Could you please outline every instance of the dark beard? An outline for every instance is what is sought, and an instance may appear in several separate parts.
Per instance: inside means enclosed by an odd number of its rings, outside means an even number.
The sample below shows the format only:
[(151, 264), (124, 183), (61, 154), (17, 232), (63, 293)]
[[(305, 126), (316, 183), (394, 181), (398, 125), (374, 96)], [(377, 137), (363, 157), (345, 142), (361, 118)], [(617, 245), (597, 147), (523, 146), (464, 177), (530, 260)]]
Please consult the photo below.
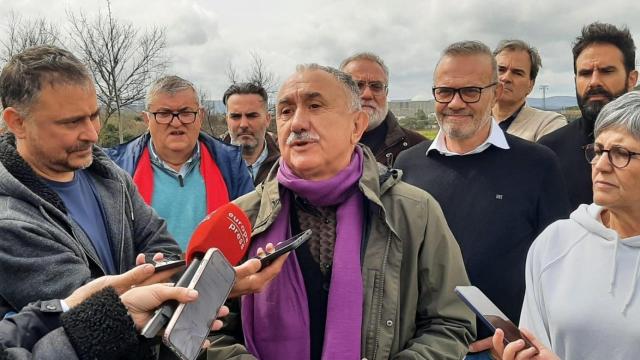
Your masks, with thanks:
[[(576, 96), (579, 108), (584, 119), (590, 122), (594, 123), (603, 107), (610, 102), (620, 96), (626, 93), (628, 87), (627, 81), (625, 81), (625, 86), (619, 93), (613, 94), (601, 87), (597, 87), (588, 91), (584, 96), (579, 95), (576, 89)], [(602, 95), (606, 96), (607, 100), (588, 102), (588, 97), (592, 95)]]

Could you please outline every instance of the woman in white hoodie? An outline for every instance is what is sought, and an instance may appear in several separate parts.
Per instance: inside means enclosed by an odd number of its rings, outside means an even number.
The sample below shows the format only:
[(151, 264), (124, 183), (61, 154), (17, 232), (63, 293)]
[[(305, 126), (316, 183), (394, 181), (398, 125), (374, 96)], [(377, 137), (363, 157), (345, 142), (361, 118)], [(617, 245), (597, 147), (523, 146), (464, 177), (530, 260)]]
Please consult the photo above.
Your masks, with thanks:
[(535, 349), (522, 350), (525, 344), (520, 340), (509, 344), (505, 349), (502, 343), (503, 332), (498, 331), (493, 339), (494, 349), (504, 360), (511, 359), (636, 359), (640, 357), (640, 92), (636, 91), (624, 95), (606, 105), (599, 114), (595, 126), (595, 143), (585, 148), (586, 159), (592, 164), (594, 203), (581, 205), (571, 214), (570, 219), (557, 221), (542, 232), (530, 248), (526, 264), (526, 291), (520, 322), (541, 352), (535, 356)]

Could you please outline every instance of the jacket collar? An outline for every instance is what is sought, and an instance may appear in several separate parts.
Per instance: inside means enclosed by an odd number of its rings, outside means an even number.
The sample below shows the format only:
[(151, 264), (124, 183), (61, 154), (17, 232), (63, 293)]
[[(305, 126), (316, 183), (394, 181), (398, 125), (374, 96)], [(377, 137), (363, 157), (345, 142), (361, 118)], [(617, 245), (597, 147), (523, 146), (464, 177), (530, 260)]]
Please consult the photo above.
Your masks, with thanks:
[(389, 110), (386, 117), (384, 121), (387, 125), (387, 134), (385, 138), (384, 144), (384, 148), (388, 148), (401, 141), (403, 141), (406, 136), (406, 133), (400, 125), (397, 119), (393, 113)]
[[(51, 189), (46, 184), (33, 170), (29, 164), (20, 156), (16, 149), (16, 141), (15, 136), (11, 133), (6, 133), (0, 136), (0, 160), (9, 174), (18, 182), (24, 186), (32, 193), (36, 195), (63, 213), (67, 213), (66, 207), (58, 195)], [(103, 177), (111, 177), (113, 171), (107, 164), (110, 162), (102, 151), (97, 146), (93, 146), (93, 162), (88, 168), (89, 171)]]

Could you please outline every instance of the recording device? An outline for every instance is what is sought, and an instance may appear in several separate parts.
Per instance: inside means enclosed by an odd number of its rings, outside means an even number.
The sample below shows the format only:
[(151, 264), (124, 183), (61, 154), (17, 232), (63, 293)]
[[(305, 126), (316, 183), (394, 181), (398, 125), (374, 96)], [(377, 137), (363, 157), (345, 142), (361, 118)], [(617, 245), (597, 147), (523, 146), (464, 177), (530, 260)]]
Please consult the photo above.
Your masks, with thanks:
[[(222, 206), (203, 219), (194, 232), (188, 245), (186, 256), (187, 268), (175, 285), (179, 287), (187, 287), (198, 269), (202, 258), (209, 248), (217, 248), (233, 266), (239, 263), (245, 255), (249, 247), (251, 228), (249, 220), (242, 210), (234, 204), (229, 203)], [(145, 337), (153, 339), (169, 321), (178, 305), (177, 301), (167, 301), (156, 312), (150, 321), (146, 324), (141, 333)]]
[(501, 312), (481, 290), (474, 286), (456, 286), (454, 291), (463, 301), (483, 322), (494, 333), (499, 327), (504, 333), (504, 345), (522, 339), (525, 343), (525, 348), (534, 347), (524, 334), (522, 334), (515, 324), (509, 320), (505, 314)]
[(202, 260), (188, 287), (197, 290), (199, 294), (198, 298), (195, 302), (180, 304), (171, 318), (163, 337), (163, 341), (180, 359), (187, 360), (196, 359), (216, 317), (218, 311), (227, 299), (235, 281), (235, 271), (219, 250), (211, 248), (207, 251)]
[(312, 234), (312, 230), (309, 229), (287, 240), (276, 245), (274, 252), (267, 254), (263, 256), (256, 256), (261, 262), (261, 270), (270, 264), (279, 257), (286, 253), (296, 249), (297, 248), (308, 240), (309, 240)]
[(153, 264), (155, 268), (154, 272), (157, 273), (166, 270), (172, 269), (183, 266), (186, 264), (186, 260), (162, 260), (164, 261), (155, 262), (151, 263)]

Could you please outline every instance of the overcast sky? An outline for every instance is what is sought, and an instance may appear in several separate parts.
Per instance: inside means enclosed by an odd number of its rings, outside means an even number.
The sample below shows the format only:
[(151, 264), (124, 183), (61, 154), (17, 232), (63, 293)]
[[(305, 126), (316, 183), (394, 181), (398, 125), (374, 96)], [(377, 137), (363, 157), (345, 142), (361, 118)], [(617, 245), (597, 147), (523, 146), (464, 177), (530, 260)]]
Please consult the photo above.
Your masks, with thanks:
[[(636, 42), (640, 45), (640, 1), (630, 0), (585, 1), (565, 0), (544, 1), (448, 0), (341, 1), (273, 0), (153, 0), (133, 1), (113, 0), (112, 9), (117, 18), (134, 22), (142, 28), (152, 25), (166, 25), (168, 40), (167, 52), (172, 62), (167, 72), (177, 74), (194, 82), (211, 94), (210, 98), (219, 99), (228, 85), (226, 69), (230, 62), (241, 72), (248, 66), (251, 51), (260, 55), (269, 69), (283, 81), (294, 70), (295, 64), (309, 62), (337, 66), (341, 59), (357, 51), (372, 51), (380, 55), (390, 67), (390, 99), (430, 99), (433, 69), (441, 51), (447, 44), (461, 40), (481, 40), (492, 48), (503, 38), (520, 38), (539, 48), (544, 66), (537, 78), (537, 85), (550, 85), (547, 95), (574, 95), (571, 44), (584, 24), (597, 21), (629, 26)], [(8, 9), (28, 18), (43, 17), (61, 24), (65, 22), (65, 9), (82, 10), (89, 14), (105, 8), (104, 0), (0, 0), (2, 32), (6, 29)], [(532, 97), (541, 97), (541, 91), (536, 87)]]

